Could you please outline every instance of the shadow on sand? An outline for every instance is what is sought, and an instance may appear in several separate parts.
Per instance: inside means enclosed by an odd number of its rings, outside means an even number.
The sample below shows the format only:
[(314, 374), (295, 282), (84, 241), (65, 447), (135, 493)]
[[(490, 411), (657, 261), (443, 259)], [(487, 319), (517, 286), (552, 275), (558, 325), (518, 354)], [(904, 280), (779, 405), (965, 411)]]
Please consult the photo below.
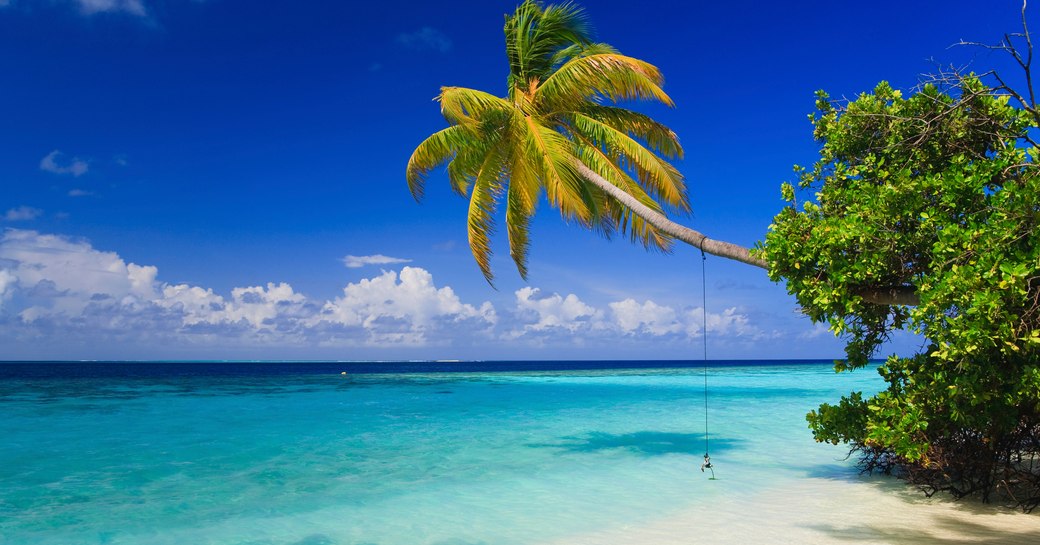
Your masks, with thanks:
[[(955, 500), (947, 496), (929, 498), (915, 488), (893, 477), (877, 476), (860, 476), (861, 480), (898, 499), (898, 504), (906, 507), (905, 511), (917, 513), (913, 520), (898, 516), (873, 518), (870, 522), (861, 522), (862, 518), (846, 525), (828, 523), (807, 525), (807, 527), (822, 533), (835, 543), (887, 543), (913, 545), (951, 545), (968, 543), (982, 545), (1040, 545), (1040, 516), (980, 502), (976, 499)], [(927, 504), (935, 509), (920, 510)]]
[[(699, 456), (704, 454), (704, 434), (649, 431), (642, 431), (625, 434), (613, 434), (602, 432), (593, 432), (580, 436), (565, 437), (558, 443), (531, 444), (532, 447), (560, 449), (571, 452), (594, 452), (613, 449), (623, 449), (646, 456), (654, 456), (672, 454), (681, 454)], [(711, 437), (709, 445), (712, 453), (728, 451), (737, 447), (741, 441), (732, 439)]]

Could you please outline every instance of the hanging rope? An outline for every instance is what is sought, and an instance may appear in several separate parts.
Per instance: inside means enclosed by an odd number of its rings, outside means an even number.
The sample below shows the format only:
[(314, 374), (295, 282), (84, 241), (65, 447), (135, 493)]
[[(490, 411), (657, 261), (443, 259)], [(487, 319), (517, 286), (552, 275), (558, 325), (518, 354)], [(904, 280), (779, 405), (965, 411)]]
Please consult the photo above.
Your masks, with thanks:
[(715, 479), (713, 468), (709, 454), (708, 400), (708, 364), (707, 341), (707, 314), (706, 309), (707, 305), (706, 296), (706, 255), (702, 247), (701, 249), (702, 259), (702, 326), (704, 390), (703, 394), (704, 402), (704, 435), (705, 449), (704, 460), (701, 466), (701, 472), (708, 468), (711, 472), (711, 480)]

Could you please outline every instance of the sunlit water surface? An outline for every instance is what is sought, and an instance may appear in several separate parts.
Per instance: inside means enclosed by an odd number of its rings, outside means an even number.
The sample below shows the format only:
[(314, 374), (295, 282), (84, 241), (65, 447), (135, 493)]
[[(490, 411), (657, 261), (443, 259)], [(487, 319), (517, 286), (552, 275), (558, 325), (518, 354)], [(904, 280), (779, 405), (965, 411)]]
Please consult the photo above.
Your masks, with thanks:
[(269, 369), (258, 363), (227, 370), (220, 364), (143, 364), (148, 372), (73, 372), (69, 366), (28, 373), (7, 363), (0, 368), (0, 476), (0, 544), (443, 545), (561, 543), (658, 523), (682, 512), (722, 516), (750, 498), (795, 487), (808, 478), (852, 486), (861, 479), (841, 448), (814, 443), (804, 415), (823, 401), (832, 401), (851, 390), (875, 391), (882, 383), (872, 369), (837, 376), (830, 364), (725, 365), (708, 369), (708, 443), (718, 481), (698, 469), (705, 449), (705, 377), (703, 368), (423, 373), (360, 373), (349, 364)]

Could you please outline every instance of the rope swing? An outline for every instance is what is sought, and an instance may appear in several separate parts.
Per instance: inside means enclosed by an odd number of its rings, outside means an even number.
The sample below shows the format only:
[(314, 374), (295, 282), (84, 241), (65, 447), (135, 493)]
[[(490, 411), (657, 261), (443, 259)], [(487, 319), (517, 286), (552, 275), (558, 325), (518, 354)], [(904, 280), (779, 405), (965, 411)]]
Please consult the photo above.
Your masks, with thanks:
[(704, 459), (700, 469), (703, 473), (705, 469), (709, 470), (711, 474), (710, 480), (716, 480), (709, 454), (708, 400), (708, 368), (707, 345), (706, 280), (706, 255), (702, 247), (701, 249), (702, 259), (702, 329), (703, 351), (703, 365), (704, 387), (703, 395), (704, 401), (704, 436), (705, 450)]

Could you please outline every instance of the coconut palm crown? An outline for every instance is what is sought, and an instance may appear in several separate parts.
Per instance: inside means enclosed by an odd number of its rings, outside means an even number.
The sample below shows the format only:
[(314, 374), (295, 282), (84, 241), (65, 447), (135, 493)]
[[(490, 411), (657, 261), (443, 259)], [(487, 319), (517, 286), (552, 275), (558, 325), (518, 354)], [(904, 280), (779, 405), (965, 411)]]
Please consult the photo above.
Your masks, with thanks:
[[(649, 249), (670, 250), (672, 237), (634, 212), (633, 208), (645, 207), (660, 215), (665, 208), (680, 213), (690, 210), (682, 175), (667, 160), (683, 157), (676, 133), (650, 117), (616, 105), (621, 101), (644, 100), (674, 105), (662, 89), (663, 79), (659, 70), (649, 63), (620, 54), (609, 45), (593, 42), (582, 9), (570, 3), (545, 6), (534, 0), (526, 0), (506, 20), (504, 31), (510, 71), (506, 98), (463, 87), (443, 87), (437, 99), (449, 126), (429, 136), (415, 149), (407, 165), (407, 182), (414, 198), (422, 199), (425, 179), (430, 170), (445, 163), (452, 190), (469, 198), (468, 239), (472, 253), (487, 281), (492, 282), (490, 238), (501, 202), (505, 200), (505, 221), (511, 255), (522, 278), (527, 278), (528, 227), (541, 196), (566, 219), (605, 234), (622, 233)], [(598, 176), (599, 185), (589, 181)]]

